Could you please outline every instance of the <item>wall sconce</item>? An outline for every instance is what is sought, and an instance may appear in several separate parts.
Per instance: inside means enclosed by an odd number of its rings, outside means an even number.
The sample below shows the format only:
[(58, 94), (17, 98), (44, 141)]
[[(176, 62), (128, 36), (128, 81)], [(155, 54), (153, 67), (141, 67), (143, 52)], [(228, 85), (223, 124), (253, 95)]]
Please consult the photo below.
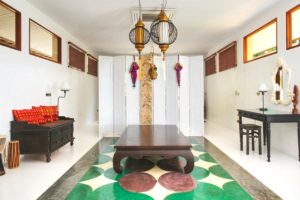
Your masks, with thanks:
[(66, 82), (65, 82), (61, 85), (60, 90), (65, 93), (64, 94), (63, 96), (59, 96), (58, 98), (57, 105), (59, 109), (59, 102), (60, 98), (65, 98), (66, 96), (66, 94), (69, 90), (70, 92), (70, 87), (68, 83)]
[(51, 97), (52, 95), (51, 91), (51, 87), (48, 85), (46, 89), (46, 97)]
[(268, 109), (264, 107), (264, 95), (268, 90), (268, 88), (266, 84), (262, 83), (262, 85), (261, 83), (258, 90), (260, 94), (261, 92), (262, 96), (262, 108), (258, 109), (261, 111), (267, 111)]

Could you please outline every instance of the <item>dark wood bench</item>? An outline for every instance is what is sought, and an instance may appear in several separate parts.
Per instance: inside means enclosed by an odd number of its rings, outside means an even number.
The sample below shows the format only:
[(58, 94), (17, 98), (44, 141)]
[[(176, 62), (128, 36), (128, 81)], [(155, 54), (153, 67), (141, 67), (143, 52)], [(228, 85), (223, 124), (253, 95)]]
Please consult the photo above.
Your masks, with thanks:
[(73, 127), (74, 119), (66, 117), (60, 116), (58, 121), (48, 123), (40, 125), (28, 124), (27, 122), (11, 121), (11, 140), (19, 140), (20, 144), (20, 154), (46, 154), (46, 161), (49, 162), (51, 161), (51, 153), (69, 142), (72, 146), (74, 141), (73, 132), (74, 128)]

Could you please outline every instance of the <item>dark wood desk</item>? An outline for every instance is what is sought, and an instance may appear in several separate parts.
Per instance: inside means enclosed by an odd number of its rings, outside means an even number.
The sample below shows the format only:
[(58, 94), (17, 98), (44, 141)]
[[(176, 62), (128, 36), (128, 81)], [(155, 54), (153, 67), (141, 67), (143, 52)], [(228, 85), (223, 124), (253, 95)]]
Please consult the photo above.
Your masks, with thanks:
[(173, 125), (131, 125), (133, 126), (128, 126), (117, 142), (115, 146), (116, 151), (113, 158), (113, 164), (114, 170), (118, 173), (122, 172), (122, 168), (120, 162), (123, 158), (129, 156), (137, 159), (141, 159), (145, 156), (160, 156), (166, 158), (173, 158), (177, 156), (182, 156), (187, 160), (187, 164), (184, 168), (185, 173), (189, 173), (193, 170), (194, 164), (194, 159), (193, 155), (191, 151), (191, 145), (183, 134), (179, 131), (177, 127)]
[(287, 112), (271, 110), (266, 111), (252, 110), (246, 110), (238, 109), (239, 123), (239, 127), (241, 132), (242, 117), (248, 118), (256, 120), (263, 122), (263, 129), (264, 145), (265, 143), (265, 138), (267, 141), (266, 140), (267, 148), (267, 154), (268, 162), (270, 162), (270, 153), (271, 139), (271, 135), (270, 124), (273, 123), (297, 123), (298, 125), (297, 132), (298, 130), (298, 141), (299, 159), (300, 162), (300, 114), (292, 114)]

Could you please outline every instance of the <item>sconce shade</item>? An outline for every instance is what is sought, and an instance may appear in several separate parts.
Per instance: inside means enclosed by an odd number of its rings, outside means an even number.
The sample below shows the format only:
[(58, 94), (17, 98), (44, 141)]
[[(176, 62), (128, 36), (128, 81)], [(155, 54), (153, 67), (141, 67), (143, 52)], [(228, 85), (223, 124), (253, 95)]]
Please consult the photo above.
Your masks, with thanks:
[(268, 88), (266, 84), (264, 83), (263, 83), (259, 85), (259, 87), (258, 91), (261, 92), (267, 92), (268, 90)]
[(60, 88), (62, 92), (63, 91), (70, 91), (70, 84), (69, 86), (68, 82), (63, 82)]

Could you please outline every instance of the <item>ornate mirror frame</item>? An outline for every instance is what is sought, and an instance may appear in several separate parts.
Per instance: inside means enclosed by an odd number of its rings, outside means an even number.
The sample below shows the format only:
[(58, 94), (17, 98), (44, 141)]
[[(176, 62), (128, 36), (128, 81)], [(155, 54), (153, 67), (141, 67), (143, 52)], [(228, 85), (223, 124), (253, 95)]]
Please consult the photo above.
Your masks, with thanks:
[[(272, 76), (273, 91), (272, 92), (272, 100), (275, 104), (279, 104), (288, 105), (292, 102), (293, 94), (290, 88), (291, 76), (291, 70), (289, 69), (281, 58), (278, 58), (278, 59), (275, 70)], [(276, 81), (278, 74), (279, 69), (280, 71), (281, 69), (282, 73), (286, 73), (288, 76), (288, 80), (284, 82), (287, 83), (287, 86), (280, 86)], [(282, 92), (285, 90), (286, 97), (281, 99), (280, 96), (278, 100), (277, 96), (285, 93)], [(283, 74), (280, 78), (282, 79), (283, 78)], [(281, 81), (283, 82), (283, 80)]]

